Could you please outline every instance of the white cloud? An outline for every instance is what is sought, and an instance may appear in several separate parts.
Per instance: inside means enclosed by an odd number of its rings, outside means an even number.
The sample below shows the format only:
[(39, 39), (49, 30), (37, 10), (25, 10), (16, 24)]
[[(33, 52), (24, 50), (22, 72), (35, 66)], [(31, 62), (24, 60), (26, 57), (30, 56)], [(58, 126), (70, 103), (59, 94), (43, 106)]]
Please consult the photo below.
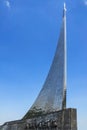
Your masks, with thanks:
[(84, 3), (87, 7), (87, 0), (84, 0)]
[(10, 2), (7, 0), (5, 0), (5, 4), (9, 9), (11, 7)]

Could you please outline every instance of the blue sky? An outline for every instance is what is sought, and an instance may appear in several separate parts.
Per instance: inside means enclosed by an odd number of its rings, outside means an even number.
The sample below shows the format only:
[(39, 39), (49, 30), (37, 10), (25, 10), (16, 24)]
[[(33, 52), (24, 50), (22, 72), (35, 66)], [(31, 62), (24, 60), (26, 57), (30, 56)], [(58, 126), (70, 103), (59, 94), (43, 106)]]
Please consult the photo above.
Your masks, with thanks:
[[(52, 61), (55, 51), (60, 31), (61, 24), (62, 22), (63, 0), (25, 0), (0, 0), (0, 124), (5, 122), (11, 120), (21, 119), (28, 110), (33, 103), (39, 92), (44, 82)], [(77, 108), (78, 114), (78, 130), (87, 130), (87, 99), (87, 0), (78, 0), (74, 1), (70, 0), (69, 1), (65, 1), (67, 6), (67, 107), (72, 107)]]

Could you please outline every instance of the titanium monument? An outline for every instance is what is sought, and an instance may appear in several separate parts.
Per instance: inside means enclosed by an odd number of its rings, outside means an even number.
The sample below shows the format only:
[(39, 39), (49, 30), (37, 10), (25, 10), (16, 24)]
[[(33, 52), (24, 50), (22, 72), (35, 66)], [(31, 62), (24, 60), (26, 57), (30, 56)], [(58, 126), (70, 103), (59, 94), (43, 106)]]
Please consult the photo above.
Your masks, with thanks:
[(45, 82), (36, 100), (30, 109), (21, 120), (7, 122), (0, 127), (0, 130), (39, 130), (77, 130), (77, 114), (76, 109), (70, 108), (66, 108), (66, 71), (67, 73), (66, 68), (66, 7), (64, 3), (63, 16), (62, 25), (58, 43), (55, 55), (49, 72)]
[(46, 80), (40, 92), (40, 93), (32, 107), (31, 107), (29, 111), (25, 116), (24, 118), (29, 118), (29, 115), (31, 115), (31, 112), (36, 113), (42, 112), (43, 113), (51, 112), (61, 110), (65, 108), (66, 108), (66, 8), (64, 3), (63, 16), (63, 18), (61, 30), (58, 43), (55, 55), (49, 72)]

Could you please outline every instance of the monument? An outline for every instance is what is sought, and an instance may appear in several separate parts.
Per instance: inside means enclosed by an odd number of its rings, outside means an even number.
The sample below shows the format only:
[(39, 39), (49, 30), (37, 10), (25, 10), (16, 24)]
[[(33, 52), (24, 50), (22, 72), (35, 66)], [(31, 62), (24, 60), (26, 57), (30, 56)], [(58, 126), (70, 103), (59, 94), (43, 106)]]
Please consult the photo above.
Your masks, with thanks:
[(32, 113), (33, 110), (33, 115), (35, 111), (35, 113), (39, 113), (39, 111), (43, 113), (45, 113), (61, 110), (65, 108), (66, 108), (66, 8), (64, 3), (63, 17), (62, 26), (59, 38), (58, 44), (57, 46), (55, 55), (49, 72), (46, 80), (40, 92), (40, 93), (32, 107), (31, 107), (29, 111), (25, 116), (24, 118), (28, 118), (29, 117), (28, 115)]
[(30, 109), (21, 120), (7, 122), (0, 127), (0, 130), (30, 130), (28, 129), (35, 130), (73, 130), (77, 130), (77, 114), (76, 109), (70, 108), (66, 108), (66, 69), (66, 6), (64, 3), (63, 16), (62, 25), (58, 43), (55, 55), (49, 72), (45, 82), (36, 100)]

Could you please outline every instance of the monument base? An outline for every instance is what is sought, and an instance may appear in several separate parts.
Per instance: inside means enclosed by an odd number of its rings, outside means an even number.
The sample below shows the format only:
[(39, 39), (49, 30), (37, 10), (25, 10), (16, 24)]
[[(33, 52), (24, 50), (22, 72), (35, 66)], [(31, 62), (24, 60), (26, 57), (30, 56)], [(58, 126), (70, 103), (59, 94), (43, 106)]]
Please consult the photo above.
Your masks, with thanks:
[(0, 127), (0, 130), (30, 130), (28, 129), (33, 130), (77, 130), (77, 114), (76, 109), (75, 109), (70, 108), (66, 109), (59, 111), (54, 112), (46, 114), (36, 117), (24, 120), (20, 120), (8, 122), (4, 124)]

